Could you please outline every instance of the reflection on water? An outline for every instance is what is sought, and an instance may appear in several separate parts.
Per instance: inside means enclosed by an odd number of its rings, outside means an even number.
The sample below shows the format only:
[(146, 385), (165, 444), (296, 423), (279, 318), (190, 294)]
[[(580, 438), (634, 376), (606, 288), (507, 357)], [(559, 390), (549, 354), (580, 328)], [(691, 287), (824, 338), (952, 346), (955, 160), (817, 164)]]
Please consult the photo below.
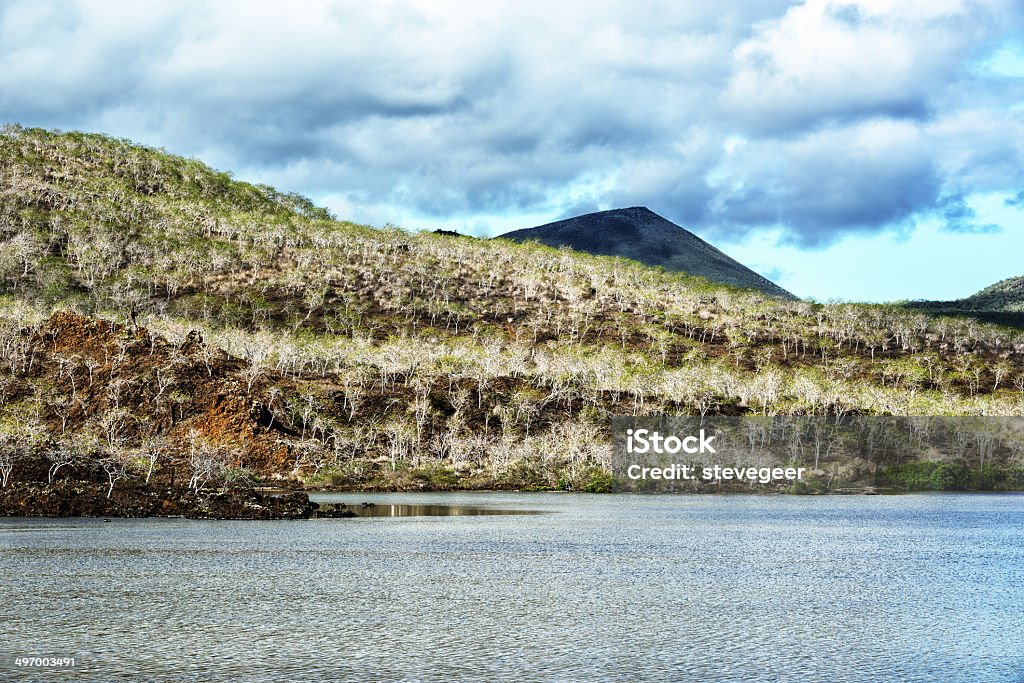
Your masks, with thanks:
[[(558, 512), (541, 515), (380, 516), (355, 524), (326, 518), (303, 521), (91, 520), (1, 519), (0, 534), (0, 681), (730, 681), (825, 683), (1021, 682), (1024, 675), (1024, 497), (1013, 495), (917, 495), (893, 497), (674, 496), (519, 494), (373, 494), (377, 506), (405, 509), (442, 507)], [(76, 657), (74, 670), (24, 670), (13, 665), (15, 656)], [(359, 504), (352, 493), (318, 496), (319, 502)]]
[(311, 500), (320, 504), (319, 515), (325, 517), (395, 517), (509, 515), (546, 514), (544, 510), (504, 509), (462, 505), (385, 503), (365, 502), (357, 504), (326, 502), (315, 494), (310, 496)]

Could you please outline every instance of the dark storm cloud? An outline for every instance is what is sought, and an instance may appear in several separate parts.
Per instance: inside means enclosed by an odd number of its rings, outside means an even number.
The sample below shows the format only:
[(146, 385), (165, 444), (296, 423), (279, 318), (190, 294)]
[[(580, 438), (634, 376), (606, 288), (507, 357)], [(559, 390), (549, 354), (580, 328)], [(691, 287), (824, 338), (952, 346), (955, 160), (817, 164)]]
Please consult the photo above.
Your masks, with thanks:
[(825, 244), (838, 232), (875, 230), (882, 226), (893, 226), (909, 218), (923, 206), (934, 205), (942, 192), (942, 183), (923, 136), (907, 123), (871, 122), (854, 127), (832, 128), (795, 140), (749, 143), (733, 152), (725, 170), (728, 183), (719, 188), (712, 205), (717, 224), (735, 230), (744, 230), (761, 225), (781, 225), (791, 229), (793, 241), (807, 245)]
[(0, 119), (31, 125), (104, 131), (207, 160), (244, 177), (323, 198), (343, 217), (379, 223), (409, 214), (440, 222), (470, 219), (475, 215), (565, 214), (614, 206), (645, 205), (687, 226), (711, 233), (739, 233), (767, 226), (782, 228), (793, 243), (820, 246), (848, 232), (899, 229), (920, 216), (937, 216), (952, 230), (978, 230), (965, 199), (974, 192), (1016, 192), (1024, 182), (1021, 145), (1020, 80), (986, 73), (983, 58), (1020, 37), (1022, 11), (1010, 0), (905, 2), (809, 0), (805, 5), (767, 0), (723, 8), (716, 3), (435, 3), (406, 0), (385, 4), (322, 0), (298, 4), (163, 2), (131, 4), (100, 0), (48, 4), (11, 0), (0, 7)]

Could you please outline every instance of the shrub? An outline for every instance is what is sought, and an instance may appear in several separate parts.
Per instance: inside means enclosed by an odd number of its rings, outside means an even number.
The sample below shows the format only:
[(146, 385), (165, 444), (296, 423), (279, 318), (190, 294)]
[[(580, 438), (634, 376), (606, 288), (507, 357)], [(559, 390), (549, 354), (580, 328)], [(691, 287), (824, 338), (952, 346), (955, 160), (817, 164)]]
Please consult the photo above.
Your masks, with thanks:
[(609, 493), (614, 491), (615, 480), (611, 472), (604, 469), (595, 467), (581, 475), (581, 484), (580, 489), (589, 493)]
[(249, 469), (241, 467), (231, 467), (224, 470), (223, 478), (225, 485), (229, 487), (248, 488), (252, 488), (258, 486), (261, 482), (260, 478)]
[(920, 461), (891, 466), (883, 470), (880, 483), (906, 490), (964, 490), (977, 487), (972, 485), (973, 472), (964, 462), (938, 462)]

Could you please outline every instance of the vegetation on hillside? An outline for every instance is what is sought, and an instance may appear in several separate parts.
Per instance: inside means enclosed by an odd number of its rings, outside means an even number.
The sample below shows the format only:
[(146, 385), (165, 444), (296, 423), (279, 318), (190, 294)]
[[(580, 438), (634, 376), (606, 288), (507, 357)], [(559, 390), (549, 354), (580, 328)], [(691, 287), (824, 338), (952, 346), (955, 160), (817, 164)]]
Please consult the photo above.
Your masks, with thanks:
[[(88, 476), (107, 483), (173, 480), (194, 489), (222, 481), (248, 482), (257, 477), (297, 478), (312, 484), (381, 487), (525, 487), (600, 488), (609, 459), (609, 414), (1016, 415), (1024, 414), (1024, 337), (1020, 331), (893, 306), (809, 303), (741, 291), (620, 259), (525, 244), (364, 227), (334, 219), (302, 197), (236, 181), (200, 163), (105, 136), (7, 127), (0, 134), (0, 475), (4, 481)], [(837, 469), (857, 454), (837, 451), (819, 466)]]
[(988, 287), (965, 299), (961, 300), (965, 308), (984, 310), (1015, 312), (1024, 312), (1024, 277), (1014, 277), (1005, 279)]
[(1011, 277), (996, 283), (968, 297), (953, 301), (914, 301), (906, 304), (910, 309), (927, 311), (932, 314), (968, 316), (983, 321), (1024, 328), (1024, 277)]

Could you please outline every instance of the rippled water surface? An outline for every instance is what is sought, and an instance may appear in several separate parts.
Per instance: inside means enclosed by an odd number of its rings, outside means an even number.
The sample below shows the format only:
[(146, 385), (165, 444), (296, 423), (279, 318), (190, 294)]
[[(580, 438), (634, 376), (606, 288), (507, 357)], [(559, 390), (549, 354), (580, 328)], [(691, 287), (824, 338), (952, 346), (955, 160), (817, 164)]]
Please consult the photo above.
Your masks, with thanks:
[[(894, 681), (1024, 681), (1024, 497), (1013, 495), (924, 495), (881, 497), (600, 496), (560, 494), (455, 494), (393, 495), (323, 496), (329, 502), (370, 500), (379, 504), (478, 506), (548, 511), (553, 514), (323, 519), (295, 522), (0, 519), (0, 680), (303, 681), (818, 681), (832, 683)], [(74, 668), (47, 670), (14, 667), (15, 656), (76, 657)]]

